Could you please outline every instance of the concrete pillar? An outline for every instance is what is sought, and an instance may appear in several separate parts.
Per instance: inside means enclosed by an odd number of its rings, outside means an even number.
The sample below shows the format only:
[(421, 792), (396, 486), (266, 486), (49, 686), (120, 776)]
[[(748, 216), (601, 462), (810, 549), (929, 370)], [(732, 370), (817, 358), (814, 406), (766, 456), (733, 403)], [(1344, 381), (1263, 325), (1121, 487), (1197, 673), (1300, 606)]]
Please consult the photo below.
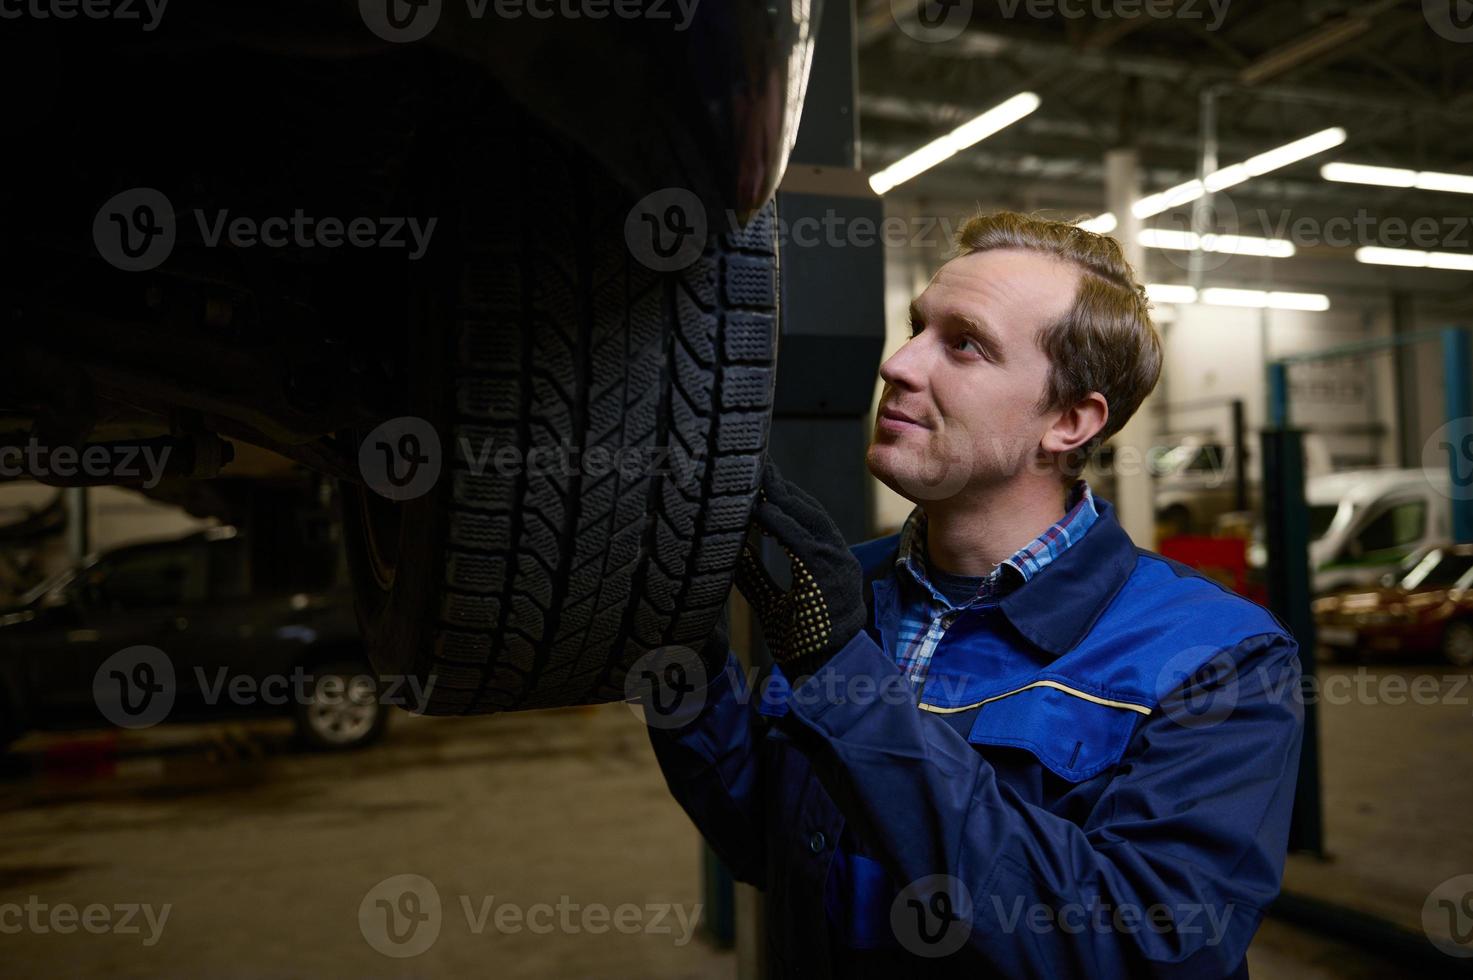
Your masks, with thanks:
[[(1153, 487), (1145, 465), (1147, 451), (1154, 443), (1153, 405), (1160, 396), (1160, 387), (1148, 397), (1124, 428), (1113, 436), (1111, 443), (1115, 448), (1115, 468), (1116, 484), (1114, 504), (1122, 527), (1137, 545), (1149, 548), (1155, 545)], [(1132, 147), (1108, 150), (1105, 157), (1106, 201), (1108, 210), (1116, 215), (1118, 223), (1113, 235), (1120, 243), (1125, 255), (1139, 278), (1145, 278), (1144, 254), (1139, 240), (1140, 220), (1132, 213), (1132, 204), (1140, 198), (1137, 152)]]

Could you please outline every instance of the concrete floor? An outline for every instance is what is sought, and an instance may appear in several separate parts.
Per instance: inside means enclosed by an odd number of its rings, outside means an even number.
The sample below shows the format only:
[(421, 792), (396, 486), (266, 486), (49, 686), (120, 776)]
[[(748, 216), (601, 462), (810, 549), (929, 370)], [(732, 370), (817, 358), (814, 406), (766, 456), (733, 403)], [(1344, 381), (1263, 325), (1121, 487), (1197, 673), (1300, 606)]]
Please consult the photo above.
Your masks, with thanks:
[[(151, 929), (142, 913), (134, 916), (139, 933), (0, 931), (0, 971), (8, 976), (137, 977), (385, 977), (418, 976), (735, 978), (736, 960), (696, 939), (682, 942), (681, 912), (689, 918), (699, 900), (698, 837), (665, 789), (640, 722), (621, 704), (595, 708), (468, 719), (429, 719), (397, 715), (384, 743), (365, 752), (340, 756), (298, 753), (284, 722), (158, 728), (142, 733), (29, 736), (16, 745), (0, 779), (0, 905), (30, 901), (59, 905), (153, 908), (171, 907), (156, 942), (146, 945)], [(1327, 734), (1339, 743), (1325, 754), (1332, 837), (1348, 866), (1351, 841), (1383, 843), (1406, 833), (1407, 768), (1388, 794), (1367, 759), (1398, 760), (1394, 749), (1365, 730), (1364, 720), (1326, 711)], [(1411, 969), (1271, 920), (1249, 954), (1257, 978), (1411, 977)], [(370, 943), (387, 944), (375, 885), (404, 873), (429, 879), (442, 904), (438, 937), (413, 959), (384, 956)], [(1433, 710), (1385, 721), (1428, 723), (1443, 736), (1412, 757), (1433, 783), (1451, 784), (1440, 765), (1455, 737), (1466, 743), (1467, 709), (1459, 728), (1442, 732)], [(622, 906), (627, 935), (581, 919), (587, 906)], [(529, 912), (538, 902), (553, 907), (530, 925), (496, 917), (507, 904)], [(1444, 807), (1459, 790), (1446, 789), (1424, 806)], [(1392, 821), (1380, 837), (1365, 829), (1382, 819)], [(399, 911), (427, 915), (429, 894), (423, 903)], [(1335, 814), (1347, 807), (1355, 820), (1343, 824)]]

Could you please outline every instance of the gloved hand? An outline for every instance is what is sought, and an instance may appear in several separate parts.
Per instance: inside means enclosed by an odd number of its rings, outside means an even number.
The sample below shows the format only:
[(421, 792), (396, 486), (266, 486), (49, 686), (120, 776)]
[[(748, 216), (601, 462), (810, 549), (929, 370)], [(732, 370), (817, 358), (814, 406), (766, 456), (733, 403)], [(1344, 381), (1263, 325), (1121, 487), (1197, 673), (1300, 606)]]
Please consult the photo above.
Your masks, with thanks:
[(863, 573), (834, 522), (815, 499), (794, 484), (786, 482), (770, 458), (766, 462), (752, 521), (764, 536), (775, 538), (787, 554), (792, 568), (792, 588), (782, 591), (764, 568), (751, 540), (745, 543), (737, 564), (736, 583), (757, 615), (771, 653), (793, 684), (815, 672), (866, 626), (867, 613), (862, 594)]

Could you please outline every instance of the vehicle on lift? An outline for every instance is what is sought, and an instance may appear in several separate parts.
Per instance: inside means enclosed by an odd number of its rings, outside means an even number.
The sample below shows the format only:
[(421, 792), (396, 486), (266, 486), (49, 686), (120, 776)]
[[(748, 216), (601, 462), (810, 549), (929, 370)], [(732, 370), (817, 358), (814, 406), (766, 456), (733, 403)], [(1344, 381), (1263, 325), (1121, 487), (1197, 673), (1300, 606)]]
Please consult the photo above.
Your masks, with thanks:
[[(796, 136), (821, 4), (786, 0), (622, 4), (606, 18), (507, 16), (496, 4), (263, 2), (169, 6), (159, 30), (53, 18), (9, 20), (0, 36), (0, 81), (33, 94), (7, 114), (7, 153), (0, 157), (0, 251), (7, 357), (0, 364), (0, 447), (117, 455), (141, 444), (167, 456), (166, 483), (228, 474), (239, 444), (263, 447), (337, 480), (363, 642), (380, 673), (410, 676), (432, 692), (426, 713), (474, 713), (624, 699), (627, 670), (652, 648), (703, 643), (723, 609), (760, 477), (772, 412), (777, 341), (776, 229), (771, 202)], [(35, 465), (25, 475), (58, 485), (129, 482), (121, 473), (69, 475)], [(103, 94), (116, 83), (148, 97), (119, 101)]]
[[(246, 536), (229, 527), (218, 527), (170, 540), (124, 546), (96, 556), (32, 590), (17, 607), (0, 611), (0, 744), (30, 730), (64, 730), (120, 724), (135, 728), (161, 721), (212, 721), (237, 715), (289, 714), (303, 743), (319, 749), (354, 749), (381, 737), (395, 693), (378, 681), (362, 647), (349, 589), (335, 583), (337, 562), (331, 549), (302, 549), (286, 579), (264, 574)], [(122, 669), (125, 674), (143, 663), (166, 702), (157, 719), (140, 712), (138, 725), (107, 710), (115, 654), (139, 651)]]
[(1313, 607), (1318, 640), (1339, 660), (1352, 660), (1367, 652), (1398, 652), (1439, 655), (1448, 663), (1459, 668), (1473, 667), (1473, 545), (1443, 544), (1416, 549), (1394, 572), (1386, 573), (1374, 589), (1351, 588), (1315, 600)]
[(1447, 490), (1449, 475), (1445, 469), (1372, 469), (1341, 472), (1309, 478), (1304, 486), (1309, 512), (1310, 564), (1315, 593), (1325, 593), (1349, 586), (1374, 584), (1416, 550), (1451, 538), (1451, 497)]

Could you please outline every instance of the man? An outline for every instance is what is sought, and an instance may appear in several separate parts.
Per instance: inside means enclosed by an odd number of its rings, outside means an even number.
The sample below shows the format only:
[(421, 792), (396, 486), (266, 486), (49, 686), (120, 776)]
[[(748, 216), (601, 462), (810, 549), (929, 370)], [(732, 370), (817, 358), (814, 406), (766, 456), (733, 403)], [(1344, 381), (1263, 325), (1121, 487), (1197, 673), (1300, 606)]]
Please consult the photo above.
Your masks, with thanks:
[(1244, 953), (1281, 880), (1301, 735), (1297, 644), (1271, 614), (1187, 568), (1132, 545), (1109, 505), (1075, 477), (1093, 449), (1124, 425), (1156, 383), (1162, 356), (1144, 292), (1114, 241), (1070, 225), (1006, 213), (975, 217), (960, 230), (957, 250), (912, 305), (912, 338), (880, 368), (885, 384), (867, 463), (874, 476), (917, 504), (900, 533), (849, 549), (819, 505), (768, 466), (753, 521), (787, 550), (793, 585), (780, 590), (748, 550), (737, 573), (777, 663), (751, 692), (719, 632), (705, 656), (710, 681), (687, 691), (697, 708), (678, 724), (651, 727), (651, 738), (671, 791), (736, 877), (766, 891), (770, 976), (962, 976), (1217, 977), (1246, 975)]

